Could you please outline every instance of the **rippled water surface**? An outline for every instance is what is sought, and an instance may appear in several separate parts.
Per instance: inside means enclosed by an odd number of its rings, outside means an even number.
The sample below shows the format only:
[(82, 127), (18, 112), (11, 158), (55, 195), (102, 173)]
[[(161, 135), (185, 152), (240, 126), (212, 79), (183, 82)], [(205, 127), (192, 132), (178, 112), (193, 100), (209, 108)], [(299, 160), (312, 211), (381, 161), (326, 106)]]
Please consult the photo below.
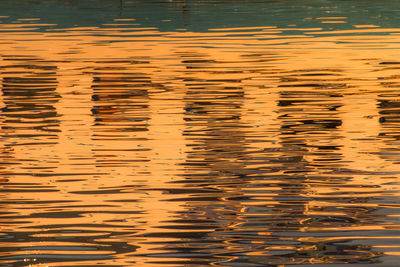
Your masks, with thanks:
[(214, 0), (158, 1), (96, 0), (47, 1), (3, 0), (0, 6), (0, 266), (208, 266), (399, 266), (400, 254), (400, 15), (400, 3), (396, 0), (377, 1), (349, 0), (259, 1), (253, 0), (220, 1)]

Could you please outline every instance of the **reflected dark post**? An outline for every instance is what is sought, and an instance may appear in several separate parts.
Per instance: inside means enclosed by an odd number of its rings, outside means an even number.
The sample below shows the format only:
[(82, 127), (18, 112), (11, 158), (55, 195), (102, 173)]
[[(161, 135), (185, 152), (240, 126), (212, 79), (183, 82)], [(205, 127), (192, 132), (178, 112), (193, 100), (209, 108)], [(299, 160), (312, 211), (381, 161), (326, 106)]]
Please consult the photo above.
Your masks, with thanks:
[[(240, 200), (243, 196), (242, 190), (247, 182), (245, 161), (246, 137), (245, 126), (241, 120), (241, 116), (244, 97), (244, 91), (240, 84), (240, 80), (224, 79), (224, 73), (219, 69), (214, 74), (213, 67), (217, 63), (203, 55), (198, 55), (194, 52), (182, 55), (182, 64), (186, 65), (185, 79), (187, 89), (185, 99), (185, 125), (184, 136), (189, 141), (186, 159), (183, 165), (186, 173), (179, 182), (183, 185), (182, 194), (189, 196), (185, 200), (187, 212), (180, 214), (180, 219), (176, 222), (184, 224), (186, 229), (197, 229), (193, 232), (187, 231), (183, 237), (182, 233), (175, 236), (178, 240), (172, 244), (165, 244), (170, 250), (173, 246), (177, 253), (196, 253), (208, 246), (212, 247), (214, 242), (219, 239), (218, 232), (227, 234), (226, 244), (219, 249), (213, 249), (211, 253), (226, 252), (229, 246), (230, 235), (234, 232), (234, 225), (240, 221), (239, 214), (242, 208)], [(214, 260), (208, 257), (198, 257), (195, 262), (207, 264)], [(200, 78), (197, 75), (207, 72), (211, 75), (209, 79)], [(217, 233), (214, 237), (208, 236), (210, 233)], [(202, 243), (195, 242), (200, 239), (204, 239)], [(188, 264), (194, 260), (187, 259)], [(205, 229), (199, 232), (198, 229)]]
[[(2, 126), (2, 139), (8, 151), (13, 151), (16, 158), (19, 162), (20, 167), (33, 175), (43, 169), (47, 171), (57, 168), (59, 160), (58, 156), (51, 152), (55, 146), (59, 141), (60, 124), (59, 115), (54, 105), (59, 101), (60, 97), (57, 91), (57, 66), (40, 58), (14, 55), (6, 58), (9, 65), (3, 66), (5, 75), (3, 76), (2, 89), (4, 105), (2, 109), (2, 115), (4, 119)], [(35, 160), (31, 162), (20, 161), (20, 157), (28, 153), (35, 156)], [(9, 164), (10, 168), (14, 164)], [(13, 172), (19, 172), (15, 170)]]
[(379, 156), (383, 159), (387, 161), (389, 165), (400, 163), (400, 157), (398, 153), (398, 149), (400, 144), (400, 100), (398, 100), (400, 96), (398, 91), (399, 85), (399, 76), (391, 74), (393, 70), (397, 74), (399, 67), (399, 63), (395, 61), (384, 61), (379, 64), (383, 67), (382, 71), (386, 71), (390, 74), (380, 77), (379, 78), (380, 82), (379, 86), (383, 88), (385, 92), (379, 93), (377, 101), (378, 101), (377, 106), (379, 110), (379, 115), (378, 119), (380, 124), (380, 129), (379, 136), (386, 146), (380, 148)]
[[(338, 137), (337, 128), (341, 125), (341, 121), (338, 117), (337, 107), (340, 107), (340, 102), (336, 100), (340, 95), (331, 95), (323, 90), (324, 86), (323, 84), (319, 87), (311, 85), (307, 82), (302, 81), (301, 78), (296, 78), (289, 75), (281, 77), (281, 91), (279, 103), (279, 114), (278, 119), (281, 120), (281, 130), (280, 134), (282, 155), (276, 159), (280, 163), (284, 176), (288, 179), (282, 179), (282, 195), (295, 197), (301, 195), (307, 195), (309, 191), (313, 190), (310, 186), (311, 180), (321, 175), (319, 169), (329, 167), (330, 163), (334, 163), (340, 160), (340, 154), (337, 153), (336, 141)], [(299, 227), (303, 227), (300, 221), (308, 216), (306, 214), (308, 207), (308, 201), (294, 201), (291, 206), (289, 201), (287, 206), (290, 219), (294, 220), (291, 224)], [(324, 101), (318, 100), (332, 97), (330, 101)], [(318, 75), (315, 75), (312, 80), (318, 80)], [(299, 77), (299, 74), (294, 73), (294, 77)], [(321, 77), (325, 74), (321, 69)], [(306, 71), (302, 75), (309, 75)]]
[[(285, 222), (290, 228), (296, 240), (296, 232), (300, 231), (307, 232), (308, 236), (297, 237), (306, 245), (312, 243), (317, 242), (315, 250), (306, 251), (307, 255), (301, 255), (309, 261), (320, 261), (328, 263), (347, 263), (355, 258), (354, 254), (363, 262), (373, 263), (379, 253), (373, 251), (371, 246), (365, 246), (348, 244), (348, 240), (345, 236), (343, 241), (332, 242), (328, 239), (335, 231), (338, 236), (342, 235), (340, 228), (368, 225), (372, 222), (364, 218), (371, 218), (374, 209), (367, 209), (354, 206), (348, 206), (349, 202), (365, 203), (369, 199), (361, 196), (356, 199), (339, 198), (320, 200), (322, 198), (330, 196), (330, 191), (353, 186), (351, 174), (346, 173), (342, 174), (339, 170), (346, 167), (340, 150), (342, 137), (339, 130), (342, 124), (339, 109), (342, 105), (342, 90), (347, 88), (340, 79), (340, 74), (335, 80), (336, 70), (322, 69), (320, 70), (299, 70), (293, 71), (293, 76), (285, 74), (282, 78), (281, 85), (281, 96), (279, 102), (279, 118), (282, 126), (280, 136), (283, 155), (281, 162), (283, 172), (280, 195), (276, 198), (282, 205), (276, 207), (276, 212), (281, 212)], [(313, 236), (313, 231), (325, 233), (328, 241), (323, 241), (323, 235)], [(286, 227), (276, 226), (275, 233), (287, 231)], [(312, 75), (313, 83), (307, 81), (308, 75)], [(332, 77), (328, 82), (325, 78), (326, 74)], [(300, 255), (291, 255), (298, 260)], [(335, 205), (328, 204), (334, 201)], [(337, 204), (344, 201), (343, 205)], [(343, 257), (346, 253), (349, 257)], [(282, 202), (281, 198), (287, 200)]]
[[(387, 164), (393, 164), (393, 162), (400, 163), (400, 158), (398, 152), (398, 145), (400, 145), (400, 101), (393, 99), (395, 94), (391, 93), (387, 96), (384, 94), (379, 95), (382, 99), (378, 100), (379, 113), (380, 113), (379, 121), (381, 125), (381, 129), (379, 135), (386, 145), (386, 147), (382, 148), (379, 154), (381, 158), (391, 163)], [(400, 94), (397, 94), (397, 97), (400, 97)]]
[(138, 146), (138, 141), (145, 140), (141, 133), (148, 131), (149, 110), (148, 97), (148, 89), (151, 85), (151, 79), (145, 74), (137, 73), (134, 68), (136, 66), (146, 62), (122, 61), (113, 61), (95, 62), (100, 65), (93, 72), (93, 96), (92, 94), (93, 107), (92, 112), (94, 119), (92, 140), (96, 142), (113, 142), (114, 151), (101, 152), (101, 149), (94, 149), (95, 158), (99, 167), (124, 167), (132, 166), (132, 162), (138, 162), (137, 158), (141, 148), (130, 153), (124, 152), (125, 158), (121, 157), (121, 151), (125, 150), (129, 147), (134, 148)]
[(18, 72), (4, 76), (2, 90), (5, 107), (1, 110), (5, 119), (2, 129), (8, 132), (7, 137), (10, 141), (18, 136), (23, 136), (28, 139), (33, 138), (38, 138), (43, 139), (50, 143), (57, 139), (57, 132), (59, 132), (59, 116), (54, 106), (58, 101), (60, 97), (56, 90), (57, 84), (56, 73), (57, 67), (50, 64), (43, 63), (43, 60), (39, 58), (29, 58), (14, 56), (9, 59), (13, 64), (6, 67), (8, 72), (12, 73), (24, 66), (28, 66), (24, 72)]

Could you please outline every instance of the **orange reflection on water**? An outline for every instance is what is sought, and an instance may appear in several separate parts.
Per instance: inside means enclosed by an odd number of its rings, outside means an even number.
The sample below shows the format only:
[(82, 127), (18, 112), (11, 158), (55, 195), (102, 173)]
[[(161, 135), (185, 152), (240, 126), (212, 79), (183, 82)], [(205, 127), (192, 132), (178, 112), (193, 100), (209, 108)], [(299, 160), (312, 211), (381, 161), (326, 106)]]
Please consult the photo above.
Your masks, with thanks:
[[(157, 261), (174, 266), (178, 260), (190, 264), (233, 262), (244, 255), (253, 263), (273, 264), (310, 263), (345, 263), (353, 257), (371, 261), (383, 253), (371, 242), (362, 243), (361, 231), (374, 233), (397, 228), (398, 222), (389, 215), (397, 212), (399, 191), (397, 176), (400, 170), (396, 148), (398, 144), (398, 63), (392, 60), (397, 58), (400, 39), (398, 35), (359, 35), (363, 33), (390, 33), (399, 30), (373, 28), (326, 32), (316, 29), (304, 30), (303, 34), (281, 35), (283, 29), (268, 27), (218, 29), (205, 33), (184, 32), (162, 33), (153, 28), (131, 28), (123, 33), (117, 28), (75, 28), (62, 32), (28, 32), (35, 24), (1, 25), (10, 32), (0, 31), (2, 98), (1, 161), (3, 210), (11, 218), (0, 218), (2, 230), (16, 235), (9, 251), (0, 254), (7, 261), (14, 260), (43, 258), (48, 254), (78, 254), (84, 251), (87, 256), (77, 256), (67, 265), (106, 264), (153, 266)], [(357, 240), (355, 245), (341, 246), (331, 242), (332, 234), (340, 244)], [(53, 262), (48, 266), (62, 266), (65, 262)], [(394, 250), (385, 255), (397, 255)]]

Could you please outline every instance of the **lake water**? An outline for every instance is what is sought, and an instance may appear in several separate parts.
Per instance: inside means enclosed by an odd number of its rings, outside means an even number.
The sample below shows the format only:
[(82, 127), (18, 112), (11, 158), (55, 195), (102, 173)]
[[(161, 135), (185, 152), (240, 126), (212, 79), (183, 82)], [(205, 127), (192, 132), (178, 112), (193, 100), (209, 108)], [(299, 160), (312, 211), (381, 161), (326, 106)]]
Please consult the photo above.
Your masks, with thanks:
[(215, 0), (157, 1), (97, 0), (45, 1), (3, 0), (0, 4), (0, 266), (303, 266), (397, 266), (400, 259), (400, 15), (400, 3), (396, 0), (377, 1), (349, 0), (269, 1), (253, 0), (219, 1)]

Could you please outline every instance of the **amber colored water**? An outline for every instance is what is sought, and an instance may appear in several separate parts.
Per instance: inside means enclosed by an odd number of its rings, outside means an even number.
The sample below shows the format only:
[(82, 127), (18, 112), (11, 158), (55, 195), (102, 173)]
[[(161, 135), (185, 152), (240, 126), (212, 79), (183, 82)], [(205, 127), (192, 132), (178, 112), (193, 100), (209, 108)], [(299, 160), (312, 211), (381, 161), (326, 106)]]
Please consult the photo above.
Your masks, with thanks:
[(208, 266), (397, 266), (400, 259), (400, 31), (397, 12), (400, 8), (398, 1), (157, 1), (1, 1), (0, 7), (0, 266)]

